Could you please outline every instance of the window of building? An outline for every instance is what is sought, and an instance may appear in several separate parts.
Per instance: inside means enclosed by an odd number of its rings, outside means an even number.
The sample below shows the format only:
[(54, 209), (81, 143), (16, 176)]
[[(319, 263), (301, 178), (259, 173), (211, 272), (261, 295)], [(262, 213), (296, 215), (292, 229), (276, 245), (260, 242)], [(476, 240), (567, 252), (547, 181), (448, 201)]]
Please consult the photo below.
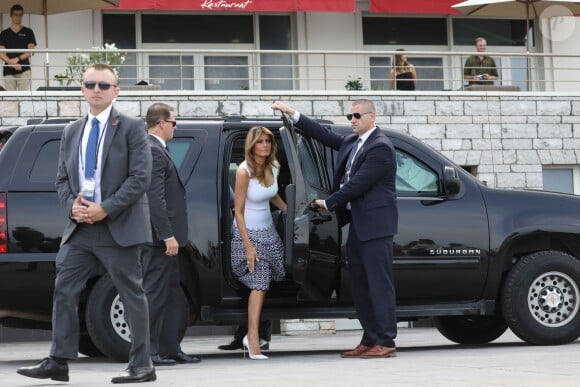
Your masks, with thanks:
[(204, 56), (204, 68), (205, 90), (248, 90), (250, 86), (249, 72), (248, 67), (248, 56)]
[[(117, 48), (124, 49), (136, 49), (136, 29), (135, 16), (132, 14), (103, 14), (102, 18), (103, 26), (103, 42), (110, 44), (114, 42)], [(118, 70), (121, 85), (133, 85), (140, 81), (137, 75), (137, 55), (132, 53), (125, 55), (126, 59), (123, 65)]]
[(149, 73), (147, 77), (151, 83), (159, 85), (165, 90), (194, 90), (194, 60), (193, 56), (163, 55), (148, 55), (149, 64), (148, 69)]
[[(479, 19), (465, 18), (463, 19), (455, 18), (452, 20), (453, 32), (453, 41), (454, 45), (469, 45), (474, 46), (476, 37), (483, 37), (486, 39), (488, 46), (525, 46), (526, 30), (526, 20), (490, 19)], [(533, 21), (530, 21), (530, 47), (534, 47), (533, 25)]]
[(253, 16), (249, 15), (171, 15), (145, 14), (141, 16), (142, 30), (142, 43), (196, 43), (200, 44), (215, 43), (219, 44), (244, 43), (254, 43), (254, 27)]
[(580, 166), (560, 166), (556, 167), (548, 166), (544, 166), (542, 171), (543, 179), (543, 189), (546, 190), (566, 193), (575, 194), (580, 194)]
[[(409, 57), (408, 61), (414, 65), (417, 73), (416, 90), (434, 90), (439, 91), (444, 89), (444, 75), (443, 58), (433, 57)], [(370, 57), (369, 59), (371, 86), (371, 90), (390, 90), (390, 74), (392, 58), (388, 57)]]
[[(281, 54), (260, 54), (261, 90), (293, 90), (292, 73), (292, 56)], [(291, 21), (289, 16), (268, 16), (259, 16), (259, 25), (260, 49), (265, 50), (289, 50), (292, 48), (291, 43)]]
[(378, 17), (363, 17), (363, 44), (368, 45), (399, 45), (403, 46), (414, 45), (448, 45), (446, 18), (410, 18)]

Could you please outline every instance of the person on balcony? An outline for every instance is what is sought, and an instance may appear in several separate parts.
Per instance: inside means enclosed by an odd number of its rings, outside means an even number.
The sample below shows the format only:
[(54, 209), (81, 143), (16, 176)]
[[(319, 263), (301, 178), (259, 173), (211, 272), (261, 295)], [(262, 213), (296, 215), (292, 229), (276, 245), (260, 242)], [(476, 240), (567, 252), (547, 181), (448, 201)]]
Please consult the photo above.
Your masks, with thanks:
[(36, 41), (33, 30), (22, 25), (22, 20), (24, 12), (22, 5), (16, 4), (11, 7), (10, 14), (12, 22), (11, 26), (0, 33), (0, 59), (4, 61), (3, 73), (4, 77), (5, 89), (9, 91), (29, 91), (31, 88), (31, 77), (30, 58), (33, 54), (30, 52), (21, 53), (15, 52), (1, 52), (3, 49), (34, 49), (36, 46)]
[(464, 79), (468, 81), (468, 85), (493, 85), (495, 80), (499, 78), (496, 64), (493, 58), (484, 54), (487, 48), (487, 44), (486, 39), (482, 37), (478, 37), (475, 41), (475, 46), (478, 54), (470, 56), (466, 61), (464, 67)]
[(393, 63), (393, 65), (390, 71), (390, 82), (391, 90), (401, 90), (406, 91), (411, 90), (411, 91), (416, 89), (416, 79), (417, 77), (415, 67), (410, 63), (408, 61), (407, 55), (403, 53), (404, 49), (396, 50), (402, 53), (396, 54)]

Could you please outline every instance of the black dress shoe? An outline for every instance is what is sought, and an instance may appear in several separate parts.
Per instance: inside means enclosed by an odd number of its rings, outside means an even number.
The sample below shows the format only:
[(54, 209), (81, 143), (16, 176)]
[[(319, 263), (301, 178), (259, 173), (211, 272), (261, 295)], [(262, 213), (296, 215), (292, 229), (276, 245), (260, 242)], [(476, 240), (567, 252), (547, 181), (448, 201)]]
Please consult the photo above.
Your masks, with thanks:
[(171, 359), (180, 364), (193, 363), (198, 363), (202, 361), (199, 357), (193, 356), (188, 355), (181, 351), (175, 354), (166, 356), (166, 358)]
[(69, 370), (67, 364), (59, 364), (54, 360), (49, 357), (45, 358), (35, 366), (23, 367), (19, 368), (17, 371), (18, 374), (33, 378), (42, 379), (50, 379), (58, 381), (69, 381), (69, 376), (68, 374)]
[(151, 358), (153, 365), (158, 366), (172, 366), (178, 364), (175, 360), (160, 356), (159, 354), (155, 354), (157, 355), (152, 355)]
[(123, 372), (119, 376), (111, 378), (111, 383), (138, 383), (152, 381), (156, 381), (156, 375), (154, 367), (132, 367), (130, 366)]
[(242, 339), (233, 339), (229, 344), (221, 345), (218, 346), (218, 349), (223, 350), (235, 350), (242, 349)]
[[(231, 343), (224, 345), (222, 345), (218, 346), (218, 349), (223, 350), (234, 350), (243, 349), (242, 344), (242, 340), (234, 339)], [(260, 340), (260, 349), (263, 350), (269, 350), (269, 342), (265, 340), (261, 339)]]

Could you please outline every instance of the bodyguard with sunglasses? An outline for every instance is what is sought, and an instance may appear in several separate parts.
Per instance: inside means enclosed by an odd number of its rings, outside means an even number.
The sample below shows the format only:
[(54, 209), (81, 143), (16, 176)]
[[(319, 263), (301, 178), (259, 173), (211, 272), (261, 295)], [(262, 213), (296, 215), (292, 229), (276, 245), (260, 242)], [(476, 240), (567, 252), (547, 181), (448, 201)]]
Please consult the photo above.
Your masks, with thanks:
[(150, 346), (152, 362), (156, 366), (167, 366), (188, 363), (199, 363), (202, 359), (183, 353), (180, 343), (185, 334), (187, 301), (180, 287), (179, 258), (179, 248), (186, 246), (188, 239), (188, 223), (185, 187), (179, 176), (178, 170), (167, 148), (167, 142), (173, 139), (177, 121), (174, 108), (164, 103), (155, 103), (147, 109), (146, 120), (153, 163), (151, 182), (147, 195), (149, 203), (153, 242), (144, 245), (142, 255), (144, 278), (143, 282), (149, 306), (150, 326)]
[(393, 236), (397, 233), (398, 213), (395, 184), (396, 170), (395, 150), (390, 140), (375, 126), (376, 112), (374, 103), (366, 98), (353, 102), (348, 115), (354, 134), (342, 137), (336, 134), (282, 102), (276, 101), (271, 108), (290, 115), (295, 124), (307, 135), (338, 151), (337, 162), (333, 179), (333, 193), (324, 200), (316, 199), (317, 208), (336, 212), (341, 224), (350, 223), (346, 249), (353, 298), (358, 318), (364, 330), (362, 339), (354, 349), (341, 353), (342, 358), (383, 358), (396, 356), (395, 338), (397, 333), (396, 322), (396, 299), (392, 272), (393, 250)]
[(152, 240), (148, 203), (146, 194), (151, 178), (152, 158), (144, 121), (120, 113), (111, 105), (119, 93), (118, 78), (114, 69), (104, 64), (94, 64), (85, 71), (81, 90), (89, 106), (87, 117), (75, 121), (64, 129), (61, 141), (56, 186), (59, 198), (68, 215), (61, 246), (56, 258), (56, 275), (52, 317), (52, 344), (49, 356), (35, 366), (19, 368), (18, 373), (29, 377), (62, 381), (69, 381), (68, 360), (76, 360), (78, 353), (78, 305), (79, 297), (89, 279), (105, 272), (109, 275), (123, 302), (125, 314), (131, 333), (132, 343), (127, 371), (112, 379), (112, 383), (128, 383), (152, 381), (157, 378), (150, 357), (148, 307), (142, 282), (141, 245)]

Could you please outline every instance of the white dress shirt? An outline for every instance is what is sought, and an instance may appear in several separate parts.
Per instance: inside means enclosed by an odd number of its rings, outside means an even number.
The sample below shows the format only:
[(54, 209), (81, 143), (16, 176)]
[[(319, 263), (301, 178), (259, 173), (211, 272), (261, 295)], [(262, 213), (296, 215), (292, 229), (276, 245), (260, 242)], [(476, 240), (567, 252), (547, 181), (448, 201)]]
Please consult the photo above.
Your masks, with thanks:
[[(98, 139), (97, 162), (94, 178), (95, 180), (95, 191), (94, 202), (101, 204), (101, 190), (100, 186), (102, 169), (101, 167), (104, 139), (106, 135), (108, 121), (112, 107), (111, 105), (99, 114), (96, 117), (99, 122), (99, 135)], [(88, 118), (84, 127), (82, 136), (81, 145), (79, 149), (79, 166), (78, 164), (79, 182), (81, 190), (85, 181), (86, 148), (92, 123), (94, 116), (89, 113)]]

